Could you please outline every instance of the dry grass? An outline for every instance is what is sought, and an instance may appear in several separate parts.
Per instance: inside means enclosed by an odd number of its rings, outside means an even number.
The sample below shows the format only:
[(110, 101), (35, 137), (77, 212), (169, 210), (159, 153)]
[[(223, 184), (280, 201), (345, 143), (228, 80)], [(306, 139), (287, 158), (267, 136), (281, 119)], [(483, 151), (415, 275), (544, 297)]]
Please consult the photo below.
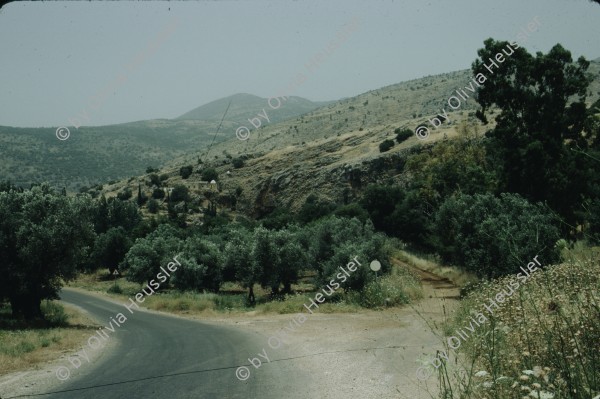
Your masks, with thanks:
[(452, 361), (438, 369), (442, 391), (446, 398), (480, 398), (515, 399), (520, 398), (589, 399), (600, 395), (600, 264), (597, 253), (577, 247), (576, 251), (568, 251), (564, 263), (536, 272), (492, 314), (484, 310), (483, 306), (505, 288), (510, 281), (518, 281), (513, 275), (490, 282), (483, 283), (464, 300), (454, 322), (449, 326), (448, 332), (469, 325), (469, 318), (479, 311), (489, 319), (476, 329), (458, 349), (460, 357), (466, 359), (465, 364), (455, 368)]
[(94, 322), (82, 315), (73, 308), (65, 307), (53, 301), (43, 303), (43, 311), (47, 316), (50, 312), (63, 314), (67, 316), (67, 321), (60, 326), (47, 328), (28, 327), (22, 323), (12, 322), (8, 317), (10, 310), (8, 306), (0, 307), (0, 315), (2, 322), (0, 330), (0, 375), (29, 368), (43, 362), (56, 360), (66, 351), (71, 350), (81, 344), (83, 340), (95, 327)]
[(440, 277), (449, 279), (455, 286), (462, 287), (478, 282), (479, 278), (473, 274), (456, 267), (442, 266), (438, 257), (432, 256), (428, 256), (420, 257), (403, 250), (396, 250), (393, 255), (396, 258), (417, 268), (434, 274)]
[[(308, 282), (311, 276), (304, 276), (298, 283), (292, 285), (293, 294), (284, 296), (279, 300), (270, 300), (268, 291), (255, 284), (254, 290), (257, 302), (254, 308), (246, 305), (247, 290), (236, 283), (226, 282), (219, 293), (182, 292), (165, 289), (145, 299), (143, 306), (149, 309), (184, 315), (201, 315), (211, 316), (224, 313), (231, 314), (252, 312), (254, 314), (285, 314), (301, 312), (317, 291), (313, 284)], [(369, 307), (384, 306), (386, 298), (390, 306), (401, 305), (422, 297), (422, 292), (419, 280), (405, 269), (395, 268), (390, 275), (381, 277), (378, 285), (382, 292), (375, 292), (374, 287), (367, 287), (367, 293), (371, 293), (372, 302), (382, 302)], [(141, 290), (141, 285), (127, 281), (124, 277), (113, 278), (106, 270), (100, 270), (93, 273), (80, 275), (77, 279), (69, 283), (68, 286), (102, 293), (120, 301), (126, 301)], [(328, 313), (351, 313), (360, 311), (365, 304), (364, 298), (356, 293), (345, 295), (341, 293), (336, 293), (319, 307), (319, 312)]]

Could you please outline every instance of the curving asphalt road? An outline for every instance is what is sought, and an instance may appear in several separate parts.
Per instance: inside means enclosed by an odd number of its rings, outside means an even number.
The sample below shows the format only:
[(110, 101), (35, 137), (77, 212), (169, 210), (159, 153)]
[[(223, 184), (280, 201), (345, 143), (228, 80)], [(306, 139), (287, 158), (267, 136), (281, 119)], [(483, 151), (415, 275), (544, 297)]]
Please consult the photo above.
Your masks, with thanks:
[[(262, 365), (258, 370), (250, 366), (251, 376), (247, 381), (237, 380), (235, 373), (237, 366), (244, 365), (249, 366), (248, 357), (255, 357), (267, 344), (266, 337), (234, 328), (211, 325), (196, 321), (138, 310), (131, 314), (121, 305), (72, 290), (62, 290), (61, 299), (85, 309), (103, 325), (108, 325), (110, 318), (121, 312), (129, 319), (111, 334), (109, 340), (118, 340), (119, 344), (116, 349), (108, 351), (95, 362), (89, 363), (84, 360), (76, 375), (65, 381), (53, 392), (36, 397), (58, 399), (135, 399), (140, 398), (167, 399), (208, 398), (213, 399), (303, 397), (302, 390), (310, 380), (306, 371), (294, 369), (293, 362), (280, 362)], [(67, 360), (64, 365), (71, 367)]]

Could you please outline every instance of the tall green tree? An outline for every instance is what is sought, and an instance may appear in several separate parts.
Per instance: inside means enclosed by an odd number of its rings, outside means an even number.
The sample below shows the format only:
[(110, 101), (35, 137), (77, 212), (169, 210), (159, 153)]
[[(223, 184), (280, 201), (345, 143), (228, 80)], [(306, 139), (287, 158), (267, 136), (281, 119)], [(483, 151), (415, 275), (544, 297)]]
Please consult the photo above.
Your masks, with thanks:
[(93, 251), (91, 256), (94, 267), (106, 267), (112, 275), (118, 268), (119, 262), (122, 262), (125, 256), (131, 247), (132, 243), (125, 230), (122, 226), (117, 227), (112, 227), (105, 233), (98, 235), (95, 242)]
[(172, 261), (173, 257), (180, 253), (183, 245), (181, 237), (181, 231), (167, 224), (160, 224), (158, 228), (149, 234), (144, 238), (138, 238), (127, 253), (124, 260), (119, 265), (119, 270), (127, 270), (127, 280), (134, 281), (140, 283), (144, 283), (154, 279), (157, 273), (161, 271), (160, 267)]
[(248, 289), (248, 304), (254, 306), (256, 302), (254, 291), (254, 284), (258, 281), (260, 271), (257, 263), (253, 261), (252, 254), (252, 233), (244, 229), (241, 229), (232, 233), (225, 247), (224, 256), (224, 266), (225, 270), (234, 270), (235, 277), (244, 288)]
[(260, 283), (263, 288), (271, 288), (271, 296), (279, 295), (280, 281), (277, 268), (277, 252), (272, 239), (272, 232), (262, 227), (257, 227), (254, 232), (254, 243), (252, 251), (252, 259), (254, 263), (254, 267), (259, 270), (258, 282)]
[(42, 299), (56, 299), (63, 281), (73, 279), (77, 270), (88, 258), (88, 251), (94, 238), (93, 228), (89, 211), (91, 200), (89, 196), (67, 197), (56, 193), (48, 186), (44, 184), (23, 192), (12, 190), (0, 193), (0, 271), (0, 297), (10, 300), (13, 316), (23, 316), (28, 319), (43, 317), (40, 308)]
[(585, 74), (590, 63), (581, 56), (574, 64), (570, 52), (557, 43), (547, 54), (537, 53), (535, 57), (520, 47), (489, 39), (484, 42), (485, 47), (478, 51), (479, 58), (472, 65), (473, 72), (481, 83), (477, 99), (482, 108), (476, 114), (483, 122), (487, 122), (486, 112), (493, 106), (500, 108), (500, 114), (495, 118), (496, 127), (486, 133), (488, 154), (492, 165), (497, 165), (500, 179), (500, 191), (519, 193), (532, 202), (546, 201), (571, 225), (576, 224), (575, 210), (588, 189), (587, 181), (590, 176), (589, 159), (570, 150), (576, 148), (587, 150), (596, 138), (583, 130), (586, 117), (586, 91), (591, 79)]

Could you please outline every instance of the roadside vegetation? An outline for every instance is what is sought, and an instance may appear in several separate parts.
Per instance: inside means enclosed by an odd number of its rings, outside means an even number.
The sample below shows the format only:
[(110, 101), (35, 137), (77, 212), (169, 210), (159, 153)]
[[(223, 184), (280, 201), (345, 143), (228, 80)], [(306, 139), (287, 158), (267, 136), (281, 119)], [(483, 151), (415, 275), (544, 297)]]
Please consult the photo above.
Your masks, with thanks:
[(43, 301), (41, 308), (44, 319), (33, 322), (29, 322), (22, 320), (15, 320), (11, 315), (10, 307), (5, 304), (0, 306), (0, 375), (17, 370), (23, 370), (44, 362), (58, 358), (64, 351), (68, 351), (80, 345), (86, 334), (95, 329), (95, 324), (76, 310), (64, 307), (55, 301)]
[[(93, 198), (86, 193), (71, 197), (43, 185), (26, 190), (6, 183), (0, 185), (0, 303), (10, 304), (12, 320), (47, 320), (41, 305), (45, 299), (55, 299), (62, 285), (80, 276), (73, 285), (102, 290), (123, 299), (141, 291), (176, 254), (182, 266), (143, 304), (149, 308), (182, 313), (224, 312), (297, 313), (313, 292), (321, 289), (355, 256), (363, 265), (319, 308), (323, 313), (402, 305), (423, 296), (416, 276), (392, 265), (391, 256), (435, 271), (461, 285), (466, 299), (455, 323), (459, 323), (537, 254), (545, 268), (533, 277), (460, 351), (470, 368), (455, 370), (445, 362), (439, 381), (444, 398), (494, 398), (531, 397), (588, 399), (599, 392), (598, 333), (598, 260), (582, 249), (582, 255), (566, 249), (600, 245), (600, 119), (585, 101), (590, 78), (585, 74), (589, 63), (582, 58), (572, 63), (571, 54), (559, 45), (534, 57), (521, 48), (480, 88), (478, 117), (486, 123), (486, 111), (493, 107), (498, 111), (495, 127), (480, 136), (475, 128), (461, 125), (458, 139), (416, 146), (387, 170), (375, 159), (368, 175), (359, 170), (349, 173), (339, 199), (311, 192), (297, 212), (284, 206), (274, 207), (254, 220), (231, 214), (242, 189), (218, 198), (219, 175), (207, 164), (198, 172), (215, 181), (199, 201), (183, 183), (165, 191), (158, 174), (149, 175), (154, 202), (148, 201), (139, 184), (137, 195), (128, 190), (113, 198)], [(483, 60), (491, 58), (506, 44), (489, 39), (478, 53)], [(377, 279), (367, 265), (376, 258), (383, 265)], [(189, 215), (202, 213), (202, 224), (189, 225)], [(473, 73), (485, 73), (479, 60), (473, 64)], [(182, 177), (192, 174), (188, 165), (180, 171)], [(409, 133), (397, 131), (398, 143)], [(156, 210), (158, 199), (167, 213)], [(425, 260), (412, 254), (429, 254)]]
[[(455, 353), (445, 340), (445, 352), (452, 353), (451, 361), (445, 362), (437, 369), (443, 398), (550, 398), (597, 398), (600, 392), (600, 248), (591, 249), (578, 246), (574, 249), (563, 249), (564, 262), (538, 272), (492, 314), (486, 314), (489, 320), (476, 329)], [(485, 305), (508, 285), (509, 277), (496, 280), (483, 282), (472, 290), (462, 302), (456, 316), (444, 327), (447, 335), (456, 335), (455, 331), (468, 325), (473, 312), (482, 312)], [(458, 365), (454, 361), (454, 356), (459, 359)]]
[[(480, 146), (482, 171), (496, 169), (496, 174), (474, 173), (479, 184), (501, 190), (498, 196), (465, 193), (462, 189), (443, 203), (435, 219), (439, 238), (435, 244), (442, 259), (458, 264), (482, 277), (482, 282), (462, 290), (466, 296), (456, 314), (445, 327), (444, 345), (446, 353), (454, 352), (451, 341), (445, 338), (472, 324), (471, 320), (500, 292), (508, 292), (507, 286), (516, 280), (519, 265), (524, 266), (536, 255), (540, 255), (544, 268), (510, 293), (495, 312), (486, 312), (487, 321), (475, 327), (448, 361), (441, 359), (437, 368), (440, 397), (450, 399), (489, 398), (600, 399), (600, 262), (598, 213), (600, 121), (593, 110), (597, 103), (588, 109), (584, 101), (589, 81), (585, 73), (589, 63), (582, 58), (573, 63), (569, 52), (557, 44), (548, 54), (537, 53), (535, 57), (521, 49), (479, 90), (479, 118), (486, 123), (486, 110), (495, 105), (500, 110), (495, 128), (487, 132), (485, 145)], [(489, 39), (478, 53), (483, 61), (496, 54), (505, 43)], [(482, 61), (476, 60), (473, 65), (473, 74), (484, 73)]]

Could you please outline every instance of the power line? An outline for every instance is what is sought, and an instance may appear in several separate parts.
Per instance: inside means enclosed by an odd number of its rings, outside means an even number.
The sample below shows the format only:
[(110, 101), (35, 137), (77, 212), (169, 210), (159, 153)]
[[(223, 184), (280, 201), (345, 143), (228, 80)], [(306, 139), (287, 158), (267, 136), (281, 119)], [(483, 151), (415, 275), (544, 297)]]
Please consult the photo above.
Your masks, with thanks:
[(230, 100), (226, 110), (224, 114), (216, 131), (212, 141), (209, 147), (205, 156), (205, 160), (202, 162), (206, 162), (208, 155), (216, 137), (222, 125), (224, 119), (226, 115), (231, 104), (232, 100)]

